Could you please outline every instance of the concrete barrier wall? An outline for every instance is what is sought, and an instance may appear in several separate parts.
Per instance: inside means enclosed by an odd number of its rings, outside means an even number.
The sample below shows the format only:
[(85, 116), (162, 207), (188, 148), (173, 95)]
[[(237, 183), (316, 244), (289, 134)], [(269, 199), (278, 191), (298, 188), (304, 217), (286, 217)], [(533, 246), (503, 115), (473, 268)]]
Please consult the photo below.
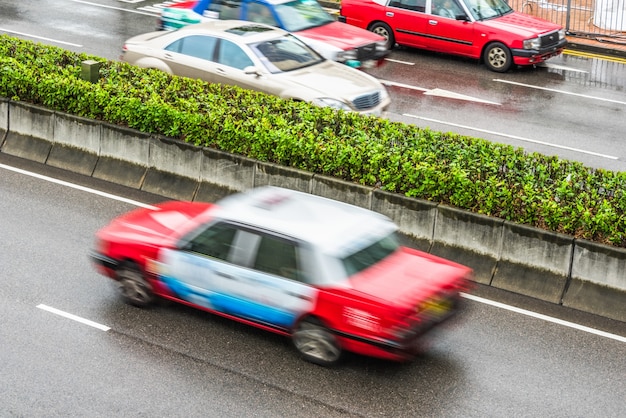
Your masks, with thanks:
[(502, 249), (492, 283), (492, 286), (555, 303), (560, 303), (568, 279), (574, 242), (572, 237), (522, 225), (504, 222), (503, 229)]
[(3, 144), (8, 130), (8, 113), (9, 103), (8, 99), (0, 98), (0, 148)]
[(430, 251), (433, 239), (435, 220), (437, 213), (437, 204), (428, 201), (415, 199), (398, 194), (375, 189), (372, 194), (371, 209), (387, 216), (395, 221), (411, 246), (426, 252)]
[(10, 101), (7, 110), (9, 130), (2, 146), (2, 152), (41, 163), (45, 163), (51, 150), (54, 139), (54, 130), (55, 116), (54, 112), (44, 108), (17, 102)]
[(453, 260), (470, 267), (474, 270), (475, 280), (480, 283), (490, 285), (501, 253), (503, 220), (473, 213), (440, 204), (437, 208), (437, 216), (435, 222), (433, 245), (430, 251), (436, 255)]
[(5, 100), (0, 100), (0, 136), (5, 130), (5, 141), (0, 143), (0, 151), (13, 155), (176, 199), (214, 201), (231, 193), (263, 185), (275, 185), (299, 190), (365, 207), (387, 215), (399, 225), (401, 234), (415, 247), (456, 261), (473, 268), (477, 282), (626, 322), (626, 250), (575, 239), (571, 237), (460, 210), (274, 164), (262, 162), (212, 149), (197, 147), (167, 138), (155, 137), (133, 130), (47, 110), (43, 108)]
[(592, 313), (626, 322), (626, 249), (616, 248), (592, 242), (577, 239), (574, 249), (570, 281), (563, 298), (563, 305)]

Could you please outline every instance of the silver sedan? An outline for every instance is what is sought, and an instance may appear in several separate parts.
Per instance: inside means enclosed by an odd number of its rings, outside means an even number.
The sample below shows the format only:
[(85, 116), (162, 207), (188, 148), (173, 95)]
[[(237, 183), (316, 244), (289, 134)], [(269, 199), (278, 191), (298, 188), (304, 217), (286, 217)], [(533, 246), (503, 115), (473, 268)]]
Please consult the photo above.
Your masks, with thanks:
[(209, 82), (237, 86), (285, 98), (309, 102), (318, 105), (379, 116), (390, 105), (390, 98), (384, 86), (377, 80), (361, 71), (326, 59), (290, 33), (277, 28), (257, 23), (234, 21), (216, 21), (191, 25), (172, 32), (157, 31), (136, 36), (126, 41), (123, 47), (122, 60), (141, 67), (158, 69), (176, 75), (200, 79)]

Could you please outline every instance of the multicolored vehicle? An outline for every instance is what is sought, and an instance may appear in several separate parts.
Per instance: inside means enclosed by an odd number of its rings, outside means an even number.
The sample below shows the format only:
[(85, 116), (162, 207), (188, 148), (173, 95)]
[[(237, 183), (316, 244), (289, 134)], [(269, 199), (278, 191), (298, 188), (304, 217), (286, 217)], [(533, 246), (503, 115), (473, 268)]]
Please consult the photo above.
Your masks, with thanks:
[(382, 64), (384, 57), (390, 52), (384, 47), (386, 39), (369, 31), (340, 23), (314, 0), (201, 0), (176, 3), (163, 9), (158, 24), (158, 29), (175, 30), (187, 25), (212, 20), (246, 20), (278, 27), (293, 33), (326, 58), (346, 64), (356, 68), (376, 66)]
[(386, 47), (390, 49), (396, 44), (482, 60), (489, 69), (496, 72), (506, 72), (514, 65), (526, 66), (538, 64), (562, 53), (567, 43), (564, 29), (559, 25), (528, 15), (514, 11), (504, 0), (341, 0), (340, 21), (377, 33), (387, 39)]
[(292, 338), (295, 347), (306, 360), (323, 365), (335, 364), (345, 351), (399, 361), (413, 358), (420, 346), (420, 337), (455, 314), (459, 308), (460, 292), (466, 290), (472, 273), (470, 269), (447, 260), (399, 245), (396, 225), (387, 217), (363, 208), (305, 193), (268, 186), (229, 196), (216, 204), (170, 201), (151, 208), (137, 209), (116, 219), (97, 233), (97, 242), (91, 258), (100, 272), (116, 281), (125, 300), (136, 306), (147, 306), (158, 297), (194, 307)]

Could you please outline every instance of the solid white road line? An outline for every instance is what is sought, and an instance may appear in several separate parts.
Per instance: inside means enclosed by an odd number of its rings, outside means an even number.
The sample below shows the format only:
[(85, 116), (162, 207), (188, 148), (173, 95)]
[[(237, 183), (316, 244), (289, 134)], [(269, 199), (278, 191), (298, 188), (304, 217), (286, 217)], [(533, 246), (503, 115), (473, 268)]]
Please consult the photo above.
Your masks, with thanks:
[(526, 87), (531, 89), (535, 89), (573, 96), (582, 97), (582, 98), (613, 103), (624, 105), (626, 105), (626, 101), (622, 101), (593, 96), (577, 93), (569, 92), (561, 90), (554, 89), (528, 84), (499, 79), (493, 79), (493, 81), (503, 83)]
[(34, 35), (26, 33), (11, 30), (3, 28), (0, 28), (0, 32), (4, 32), (12, 34), (18, 35), (35, 39), (38, 39), (51, 42), (70, 46), (77, 47), (82, 47), (83, 45), (71, 43), (44, 37)]
[(411, 62), (394, 59), (389, 58), (385, 58), (385, 61), (387, 61), (402, 64), (407, 65), (411, 65), (411, 66), (416, 64), (415, 62)]
[(130, 204), (132, 205), (150, 209), (156, 209), (154, 206), (146, 204), (133, 200), (114, 195), (97, 190), (82, 186), (60, 180), (24, 170), (18, 168), (0, 164), (0, 168), (15, 172), (64, 186), (72, 188), (96, 195)]
[(120, 11), (131, 13), (139, 14), (149, 16), (155, 16), (154, 14), (150, 13), (143, 12), (138, 10), (122, 8), (118, 7), (99, 4), (81, 0), (70, 0), (76, 3), (79, 3), (91, 6), (110, 9)]
[(64, 311), (59, 310), (55, 308), (42, 304), (36, 306), (38, 308), (55, 314), (75, 321), (92, 327), (106, 332), (106, 331), (110, 330), (110, 327), (91, 321)]
[(441, 97), (454, 99), (474, 102), (493, 105), (501, 105), (500, 103), (465, 95), (463, 94), (437, 88), (425, 91), (424, 95), (428, 95)]
[(624, 337), (577, 324), (534, 312), (501, 303), (469, 294), (465, 293), (461, 293), (462, 297), (481, 303), (507, 310), (520, 314), (543, 320), (589, 333), (608, 338), (621, 342), (626, 342), (626, 337)]
[(588, 71), (574, 68), (563, 65), (544, 62), (537, 65), (540, 67), (558, 70), (588, 74), (589, 73)]
[(571, 147), (551, 143), (513, 135), (506, 134), (498, 132), (454, 123), (420, 116), (409, 114), (403, 114), (403, 116), (409, 117), (426, 121), (442, 124), (475, 131), (499, 136), (517, 140), (562, 149), (596, 156), (613, 160), (618, 160), (619, 157)]

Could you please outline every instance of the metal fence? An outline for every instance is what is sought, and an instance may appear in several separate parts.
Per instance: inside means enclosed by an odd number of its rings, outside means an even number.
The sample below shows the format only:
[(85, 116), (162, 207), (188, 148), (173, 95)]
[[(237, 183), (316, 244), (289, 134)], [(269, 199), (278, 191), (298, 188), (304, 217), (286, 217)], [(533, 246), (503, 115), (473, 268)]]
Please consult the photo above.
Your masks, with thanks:
[(516, 10), (548, 20), (563, 26), (571, 36), (576, 36), (594, 38), (609, 42), (614, 42), (626, 45), (626, 0), (509, 0), (509, 4)]

